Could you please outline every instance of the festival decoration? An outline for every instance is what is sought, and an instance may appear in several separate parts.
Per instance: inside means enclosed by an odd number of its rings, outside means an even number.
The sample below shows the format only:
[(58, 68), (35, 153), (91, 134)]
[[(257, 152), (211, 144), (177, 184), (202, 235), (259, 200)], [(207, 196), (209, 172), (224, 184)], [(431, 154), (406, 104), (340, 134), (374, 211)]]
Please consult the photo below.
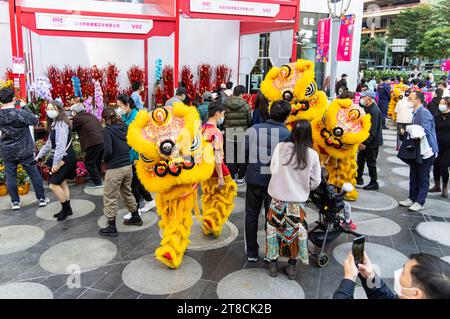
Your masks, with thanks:
[(80, 78), (79, 78), (76, 76), (72, 76), (72, 84), (74, 89), (74, 93), (75, 97), (82, 97), (82, 93), (81, 86)]
[(400, 83), (395, 85), (394, 84), (394, 88), (392, 92), (390, 101), (388, 109), (388, 116), (391, 117), (394, 122), (396, 121), (397, 115), (394, 111), (398, 101), (402, 99), (404, 94), (409, 88), (410, 87), (402, 83)]
[(186, 89), (186, 94), (188, 98), (191, 102), (195, 100), (196, 96), (196, 90), (193, 81), (194, 76), (193, 76), (191, 68), (188, 66), (183, 66), (182, 68), (182, 72), (181, 76), (182, 82), (183, 82)]
[(247, 93), (243, 95), (243, 99), (247, 101), (248, 104), (251, 108), (253, 111), (255, 108), (256, 94), (247, 94)]
[(210, 91), (211, 89), (211, 81), (213, 69), (211, 65), (209, 64), (201, 64), (198, 68), (198, 75), (199, 79), (197, 87), (198, 87), (198, 93), (201, 97), (205, 91)]
[(162, 78), (164, 87), (164, 96), (165, 102), (174, 96), (174, 82), (173, 84), (174, 78), (174, 71), (172, 66), (170, 66), (166, 65), (163, 70), (162, 74)]
[(221, 84), (229, 82), (232, 74), (232, 72), (231, 68), (223, 64), (221, 65), (216, 66), (215, 71), (215, 81), (213, 90), (219, 89)]
[(92, 79), (101, 83), (102, 83), (104, 75), (104, 71), (103, 69), (99, 69), (96, 65), (94, 65), (91, 70)]
[[(127, 136), (128, 144), (139, 153), (140, 157), (136, 165), (136, 169), (138, 177), (148, 191), (156, 193), (157, 211), (161, 218), (159, 225), (163, 233), (163, 238), (159, 247), (155, 252), (156, 259), (171, 268), (178, 268), (181, 264), (185, 252), (189, 243), (190, 230), (193, 224), (192, 210), (201, 222), (204, 234), (218, 236), (233, 207), (233, 200), (237, 193), (236, 183), (229, 178), (223, 192), (217, 190), (217, 181), (208, 183), (214, 171), (214, 153), (212, 145), (202, 137), (202, 133), (200, 129), (200, 120), (197, 110), (182, 103), (174, 103), (174, 107), (164, 107), (158, 108), (151, 112), (140, 111), (134, 121), (130, 124)], [(203, 190), (202, 205), (205, 211), (200, 217), (197, 188), (201, 182)]]
[(118, 94), (118, 90), (119, 86), (117, 80), (119, 73), (119, 71), (116, 65), (112, 63), (109, 63), (106, 68), (105, 77), (105, 87), (106, 99), (108, 103), (114, 103), (116, 98)]
[(156, 84), (155, 87), (155, 102), (156, 106), (163, 106), (164, 104), (164, 91), (161, 86), (160, 84)]
[(66, 104), (74, 95), (74, 89), (72, 81), (72, 77), (75, 76), (75, 72), (71, 67), (66, 65), (63, 70), (62, 73), (62, 78), (63, 92), (62, 90), (63, 95), (61, 97), (63, 104)]
[(81, 95), (80, 97), (84, 97), (93, 96), (94, 92), (94, 87), (92, 82), (92, 78), (91, 69), (87, 67), (78, 66), (76, 72), (77, 76), (80, 80), (80, 86), (81, 84), (80, 92), (85, 95)]
[[(320, 157), (322, 162), (329, 174), (329, 183), (341, 188), (344, 183), (350, 183), (354, 186), (356, 186), (357, 165), (356, 160), (358, 145), (365, 141), (369, 137), (369, 133), (371, 126), (371, 119), (370, 114), (366, 114), (363, 108), (353, 103), (352, 99), (335, 99), (330, 105), (322, 117), (314, 119), (311, 124), (312, 126), (314, 146)], [(355, 187), (352, 192), (345, 195), (348, 200), (355, 200), (359, 197)]]
[(55, 66), (49, 66), (47, 70), (47, 76), (51, 84), (52, 89), (51, 92), (52, 98), (54, 101), (57, 97), (61, 97), (63, 94), (63, 89), (61, 77), (61, 71)]
[(159, 83), (161, 81), (162, 75), (162, 63), (163, 63), (161, 58), (157, 58), (155, 62), (155, 83)]
[(101, 122), (102, 118), (102, 114), (104, 106), (103, 93), (101, 85), (99, 81), (93, 80), (94, 82), (94, 94), (95, 110), (95, 114), (94, 114)]
[(93, 98), (94, 97), (90, 96), (88, 98), (83, 101), (83, 104), (87, 113), (94, 114), (94, 107), (92, 101), (93, 103)]
[(40, 121), (46, 121), (46, 111), (45, 111), (47, 103), (52, 100), (51, 91), (52, 87), (48, 78), (43, 77), (39, 77), (27, 88), (31, 94), (31, 100), (28, 106), (34, 113), (40, 117)]
[[(128, 71), (127, 74), (131, 85), (137, 81), (138, 81), (144, 84), (146, 83), (145, 78), (145, 70), (137, 65), (133, 65)], [(144, 91), (140, 93), (142, 101), (146, 101), (147, 100), (146, 96), (147, 94), (147, 90), (144, 90)], [(132, 91), (131, 87), (128, 95), (131, 95)]]
[(325, 92), (319, 91), (315, 81), (314, 62), (300, 59), (295, 63), (291, 63), (278, 68), (277, 66), (270, 69), (261, 85), (261, 93), (271, 102), (278, 100), (283, 99), (291, 103), (292, 111), (287, 121), (287, 127), (291, 129), (296, 120), (305, 119), (310, 121), (321, 116), (326, 109), (328, 102)]

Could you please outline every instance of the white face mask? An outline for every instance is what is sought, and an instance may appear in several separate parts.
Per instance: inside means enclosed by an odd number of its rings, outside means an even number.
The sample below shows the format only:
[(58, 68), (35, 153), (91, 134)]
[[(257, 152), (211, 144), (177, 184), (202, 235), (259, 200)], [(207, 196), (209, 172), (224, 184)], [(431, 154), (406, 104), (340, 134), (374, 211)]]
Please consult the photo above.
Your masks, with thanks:
[(414, 290), (416, 288), (408, 288), (402, 287), (400, 283), (400, 279), (403, 269), (402, 267), (394, 272), (394, 289), (395, 293), (400, 297), (406, 298), (410, 297), (402, 292)]
[(440, 112), (443, 112), (441, 113), (448, 111), (448, 108), (446, 104), (440, 104), (439, 107)]
[(126, 113), (123, 109), (119, 107), (118, 109), (117, 107), (116, 113), (117, 115), (122, 116)]
[(58, 117), (59, 113), (58, 111), (54, 110), (50, 110), (48, 111), (47, 112), (47, 116), (52, 119), (54, 119)]

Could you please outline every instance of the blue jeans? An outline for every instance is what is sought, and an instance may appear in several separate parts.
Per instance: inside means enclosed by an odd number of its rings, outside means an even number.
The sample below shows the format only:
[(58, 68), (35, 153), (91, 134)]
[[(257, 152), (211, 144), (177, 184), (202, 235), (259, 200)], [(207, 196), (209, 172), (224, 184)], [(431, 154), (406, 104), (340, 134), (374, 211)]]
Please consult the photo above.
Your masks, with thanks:
[(423, 161), (423, 164), (413, 163), (410, 167), (410, 183), (409, 198), (414, 202), (416, 202), (423, 206), (425, 203), (429, 188), (430, 184), (430, 173), (432, 164), (434, 160), (434, 156)]
[(17, 186), (17, 168), (20, 163), (24, 169), (27, 173), (31, 180), (37, 199), (45, 199), (45, 191), (43, 186), (43, 182), (35, 161), (34, 154), (24, 159), (13, 161), (4, 161), (6, 180), (7, 188), (12, 202), (20, 202)]

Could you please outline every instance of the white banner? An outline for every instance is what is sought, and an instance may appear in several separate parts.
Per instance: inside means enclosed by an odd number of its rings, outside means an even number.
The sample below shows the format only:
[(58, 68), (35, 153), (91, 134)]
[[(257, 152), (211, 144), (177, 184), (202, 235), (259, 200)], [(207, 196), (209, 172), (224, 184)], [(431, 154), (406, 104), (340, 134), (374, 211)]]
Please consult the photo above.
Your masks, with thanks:
[(153, 21), (151, 20), (136, 19), (114, 18), (74, 15), (36, 13), (36, 29), (53, 30), (77, 31), (92, 32), (124, 33), (131, 34), (147, 34), (153, 27)]
[(261, 3), (253, 2), (236, 1), (224, 0), (190, 0), (190, 12), (211, 13), (219, 14), (236, 15), (254, 16), (267, 17), (275, 17), (279, 13), (280, 9), (280, 5), (278, 4)]

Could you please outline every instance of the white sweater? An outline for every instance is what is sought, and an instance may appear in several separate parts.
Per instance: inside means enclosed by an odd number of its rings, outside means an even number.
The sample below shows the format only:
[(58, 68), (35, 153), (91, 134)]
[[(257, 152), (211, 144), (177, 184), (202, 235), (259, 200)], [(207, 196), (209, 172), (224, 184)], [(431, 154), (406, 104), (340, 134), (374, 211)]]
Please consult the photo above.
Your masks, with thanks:
[(268, 189), (268, 194), (275, 199), (287, 202), (306, 202), (309, 196), (310, 191), (318, 187), (321, 181), (321, 170), (319, 157), (316, 151), (310, 148), (308, 152), (307, 166), (304, 170), (296, 169), (296, 155), (289, 165), (283, 165), (288, 163), (294, 150), (292, 141), (286, 143), (279, 143), (276, 147), (273, 154), (270, 167), (271, 173), (271, 178)]

